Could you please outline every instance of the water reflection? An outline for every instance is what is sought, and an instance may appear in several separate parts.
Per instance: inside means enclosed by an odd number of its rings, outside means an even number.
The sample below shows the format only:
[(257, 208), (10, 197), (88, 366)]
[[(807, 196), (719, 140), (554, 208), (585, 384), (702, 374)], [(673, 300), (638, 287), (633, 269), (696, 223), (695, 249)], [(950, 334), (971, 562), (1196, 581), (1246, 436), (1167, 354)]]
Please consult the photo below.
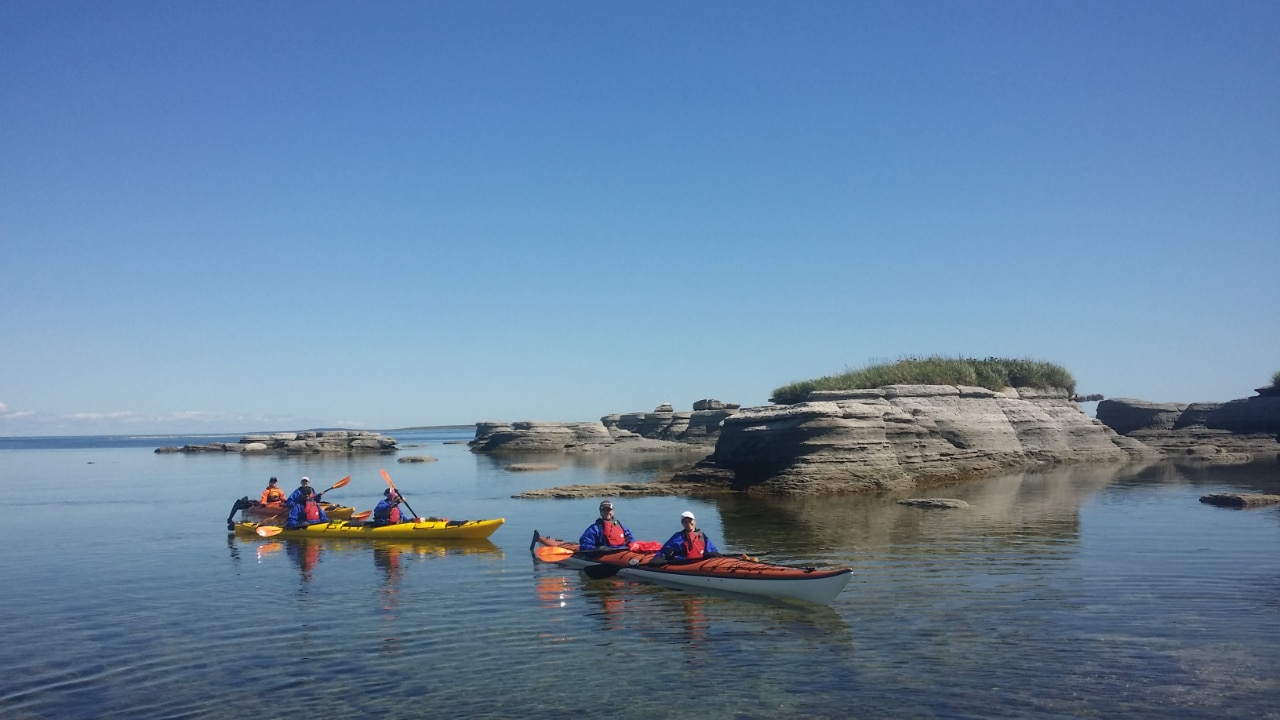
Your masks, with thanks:
[(543, 566), (535, 581), (535, 593), (540, 608), (572, 611), (577, 607), (583, 616), (598, 621), (593, 643), (604, 646), (629, 642), (634, 636), (678, 644), (687, 648), (686, 662), (694, 663), (706, 660), (703, 654), (717, 644), (742, 635), (785, 634), (789, 641), (802, 639), (828, 647), (842, 646), (850, 650), (854, 644), (850, 629), (842, 617), (832, 607), (709, 590), (689, 592), (622, 578), (589, 579), (584, 573)]
[(287, 539), (282, 542), (288, 557), (292, 560), (299, 570), (304, 590), (306, 585), (310, 583), (313, 578), (313, 571), (320, 561), (322, 541), (318, 541), (303, 539)]
[[(791, 555), (803, 558), (847, 555), (852, 551), (873, 547), (931, 545), (930, 541), (960, 536), (988, 538), (1017, 544), (1022, 551), (1034, 551), (1037, 542), (1056, 552), (1060, 542), (1078, 537), (1080, 506), (1089, 498), (1117, 481), (1127, 466), (1080, 466), (1054, 469), (1051, 473), (1016, 473), (987, 480), (894, 493), (813, 498), (716, 497), (727, 546), (747, 550), (769, 550), (779, 559)], [(924, 510), (895, 502), (908, 497), (945, 497), (966, 501), (971, 507), (959, 510)], [(934, 545), (930, 551), (947, 552), (945, 545)]]

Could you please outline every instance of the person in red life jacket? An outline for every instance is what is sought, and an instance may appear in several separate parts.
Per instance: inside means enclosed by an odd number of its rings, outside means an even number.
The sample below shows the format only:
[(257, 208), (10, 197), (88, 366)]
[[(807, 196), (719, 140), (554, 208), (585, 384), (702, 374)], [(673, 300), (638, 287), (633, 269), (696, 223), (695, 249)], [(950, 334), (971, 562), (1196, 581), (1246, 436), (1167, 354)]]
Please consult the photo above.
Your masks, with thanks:
[(614, 507), (611, 501), (605, 500), (600, 503), (599, 508), (600, 518), (585, 530), (579, 540), (579, 552), (585, 552), (601, 550), (612, 548), (625, 549), (634, 539), (630, 531), (614, 518)]
[(403, 498), (389, 488), (384, 491), (384, 499), (375, 506), (370, 524), (376, 526), (395, 524), (414, 521), (398, 507)]
[(278, 481), (276, 477), (271, 477), (267, 487), (263, 492), (259, 501), (261, 505), (278, 508), (283, 506), (286, 496), (282, 489), (278, 488)]
[(313, 523), (328, 522), (328, 518), (324, 510), (317, 501), (317, 496), (310, 487), (305, 486), (300, 488), (297, 494), (299, 498), (297, 502), (289, 502), (290, 511), (285, 524), (285, 529), (297, 529), (304, 528)]
[(720, 554), (709, 538), (703, 532), (696, 530), (696, 519), (692, 512), (686, 511), (681, 514), (682, 530), (672, 536), (655, 555), (650, 562), (658, 565), (670, 562), (679, 562), (719, 556)]

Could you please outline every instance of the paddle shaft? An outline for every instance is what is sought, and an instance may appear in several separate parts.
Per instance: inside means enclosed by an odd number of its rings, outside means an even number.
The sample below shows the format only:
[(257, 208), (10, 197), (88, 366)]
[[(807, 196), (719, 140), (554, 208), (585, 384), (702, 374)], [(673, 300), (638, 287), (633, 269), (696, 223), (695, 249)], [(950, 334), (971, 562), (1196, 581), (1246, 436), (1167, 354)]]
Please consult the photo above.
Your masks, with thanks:
[(405, 505), (415, 519), (420, 516), (415, 512), (404, 497), (392, 482), (388, 473), (384, 468), (381, 472), (384, 479), (393, 491)]

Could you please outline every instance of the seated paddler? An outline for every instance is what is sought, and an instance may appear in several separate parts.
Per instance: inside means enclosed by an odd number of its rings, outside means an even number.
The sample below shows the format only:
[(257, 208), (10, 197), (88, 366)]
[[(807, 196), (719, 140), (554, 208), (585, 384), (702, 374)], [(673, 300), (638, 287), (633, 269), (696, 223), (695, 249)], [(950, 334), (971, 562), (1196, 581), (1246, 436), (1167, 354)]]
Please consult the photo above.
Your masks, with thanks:
[(380, 526), (410, 522), (414, 520), (408, 514), (401, 511), (400, 506), (402, 499), (398, 493), (389, 488), (384, 491), (384, 498), (375, 506), (369, 525)]
[(631, 532), (614, 517), (614, 507), (611, 501), (605, 500), (600, 503), (599, 508), (600, 517), (584, 531), (579, 540), (579, 552), (588, 552), (612, 548), (625, 549), (634, 539)]
[(285, 529), (298, 529), (305, 528), (313, 523), (328, 522), (328, 518), (323, 508), (317, 501), (317, 496), (310, 487), (305, 486), (299, 489), (297, 502), (293, 502), (291, 497), (289, 514), (285, 524)]
[(696, 518), (692, 512), (686, 511), (681, 514), (682, 529), (668, 540), (649, 562), (653, 564), (659, 565), (671, 562), (683, 562), (717, 556), (721, 555), (709, 538), (696, 528)]
[(300, 480), (300, 485), (289, 497), (286, 501), (286, 504), (291, 505), (300, 501), (304, 490), (313, 494), (315, 502), (320, 502), (322, 493), (316, 493), (309, 483), (309, 478), (304, 476)]
[(271, 477), (266, 488), (263, 492), (260, 499), (260, 505), (279, 508), (283, 506), (286, 496), (284, 492), (278, 485), (278, 479), (275, 477)]

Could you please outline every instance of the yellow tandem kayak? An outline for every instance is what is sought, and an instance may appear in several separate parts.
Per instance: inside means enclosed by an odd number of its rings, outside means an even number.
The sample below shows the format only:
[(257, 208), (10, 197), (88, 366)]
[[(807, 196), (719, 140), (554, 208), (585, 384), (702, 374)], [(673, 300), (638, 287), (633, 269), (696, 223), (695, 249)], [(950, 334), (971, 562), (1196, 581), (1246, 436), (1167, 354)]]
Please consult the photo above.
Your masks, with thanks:
[[(487, 538), (505, 522), (504, 518), (477, 520), (451, 520), (427, 518), (417, 522), (377, 526), (363, 523), (334, 520), (326, 523), (315, 523), (305, 528), (276, 530), (276, 526), (269, 526), (254, 522), (238, 522), (233, 527), (235, 535), (257, 537), (264, 535), (281, 538), (357, 538), (399, 540), (432, 539), (478, 539)], [(264, 528), (264, 532), (259, 532), (260, 527)]]

